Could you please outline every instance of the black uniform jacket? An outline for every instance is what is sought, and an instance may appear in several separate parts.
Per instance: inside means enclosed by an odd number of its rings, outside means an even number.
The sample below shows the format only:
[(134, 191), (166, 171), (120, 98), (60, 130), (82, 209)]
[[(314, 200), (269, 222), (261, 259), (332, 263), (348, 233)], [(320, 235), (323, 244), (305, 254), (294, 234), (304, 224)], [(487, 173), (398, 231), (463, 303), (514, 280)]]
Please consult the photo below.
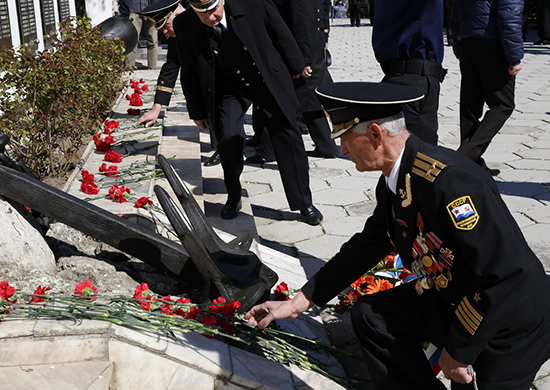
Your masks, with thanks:
[[(226, 0), (225, 10), (229, 33), (234, 33), (231, 43), (234, 56), (250, 56), (251, 60), (262, 76), (264, 81), (287, 120), (292, 124), (295, 120), (298, 104), (294, 90), (291, 75), (299, 74), (305, 66), (304, 59), (296, 42), (271, 0)], [(195, 12), (184, 12), (175, 18), (174, 27), (177, 38), (181, 67), (181, 80), (187, 103), (190, 118), (196, 120), (208, 118), (211, 125), (215, 124), (215, 63), (212, 42), (207, 26), (202, 23)]]
[(163, 105), (169, 105), (173, 91), (175, 85), (180, 71), (180, 63), (177, 53), (176, 38), (169, 38), (167, 42), (167, 58), (161, 69), (157, 82), (154, 102)]
[(321, 11), (317, 11), (317, 0), (274, 0), (275, 4), (296, 40), (305, 60), (307, 65), (311, 66), (313, 72), (310, 78), (305, 79), (301, 77), (294, 80), (296, 91), (300, 105), (300, 112), (316, 111), (321, 109), (315, 90), (320, 85), (331, 83), (332, 79), (327, 69), (325, 53), (325, 41), (321, 39), (318, 30), (320, 21), (318, 15)]
[[(429, 297), (435, 298), (440, 304), (433, 315), (433, 334), (455, 359), (466, 364), (478, 363), (486, 367), (494, 365), (504, 378), (513, 377), (530, 365), (544, 362), (550, 355), (550, 286), (540, 261), (528, 246), (516, 222), (500, 196), (495, 181), (476, 164), (453, 151), (424, 143), (411, 133), (406, 145), (398, 176), (397, 197), (393, 204), (395, 220), (392, 216), (385, 180), (382, 175), (376, 190), (377, 205), (371, 217), (367, 220), (363, 231), (354, 235), (340, 250), (303, 288), (303, 292), (318, 305), (322, 305), (375, 265), (390, 251), (397, 249), (405, 267), (419, 275), (426, 275), (424, 282), (418, 284), (420, 305)], [(432, 289), (423, 288), (428, 279)]]

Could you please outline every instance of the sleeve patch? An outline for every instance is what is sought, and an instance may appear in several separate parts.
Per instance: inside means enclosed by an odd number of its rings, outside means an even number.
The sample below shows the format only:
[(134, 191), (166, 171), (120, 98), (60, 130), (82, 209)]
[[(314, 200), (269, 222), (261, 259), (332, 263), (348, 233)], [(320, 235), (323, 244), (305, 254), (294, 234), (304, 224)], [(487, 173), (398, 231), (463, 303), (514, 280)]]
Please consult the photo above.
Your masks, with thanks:
[(477, 330), (483, 319), (483, 315), (475, 309), (471, 305), (467, 297), (464, 297), (460, 304), (456, 310), (455, 313), (457, 317), (466, 330), (473, 336)]
[(463, 196), (463, 197), (456, 199), (447, 205), (447, 210), (456, 228), (460, 230), (472, 230), (476, 225), (479, 220), (479, 216), (470, 197), (471, 196)]

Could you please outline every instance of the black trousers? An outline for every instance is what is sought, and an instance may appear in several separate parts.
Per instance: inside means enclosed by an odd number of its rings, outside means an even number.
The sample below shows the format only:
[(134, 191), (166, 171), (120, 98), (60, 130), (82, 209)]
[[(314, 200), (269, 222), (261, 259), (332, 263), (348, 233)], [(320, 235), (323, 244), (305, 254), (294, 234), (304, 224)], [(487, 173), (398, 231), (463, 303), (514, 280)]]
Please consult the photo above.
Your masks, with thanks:
[(354, 3), (350, 3), (349, 6), (350, 20), (351, 26), (360, 26), (361, 22), (361, 1), (359, 1)]
[[(383, 390), (405, 389), (432, 390), (444, 390), (445, 386), (435, 377), (422, 348), (422, 343), (428, 341), (437, 346), (443, 346), (450, 320), (446, 317), (444, 304), (435, 290), (426, 291), (420, 296), (415, 292), (414, 281), (395, 288), (360, 298), (354, 307), (351, 318), (355, 333), (360, 344), (375, 388)], [(538, 363), (531, 365), (515, 378), (504, 380), (497, 380), (503, 373), (494, 373), (494, 368), (486, 369), (476, 362), (472, 365), (478, 374), (477, 384), (480, 390), (528, 390), (540, 367)], [(472, 384), (464, 385), (452, 382), (452, 389), (474, 389)], [(522, 356), (514, 356), (516, 364)], [(534, 350), (535, 355), (541, 352)]]
[(228, 201), (235, 202), (241, 197), (241, 187), (240, 178), (243, 168), (243, 151), (245, 143), (244, 122), (245, 114), (253, 101), (258, 103), (258, 113), (263, 116), (262, 120), (267, 128), (273, 147), (286, 196), (291, 210), (301, 210), (312, 205), (312, 197), (309, 185), (309, 165), (302, 138), (295, 120), (292, 124), (288, 122), (266, 86), (262, 82), (255, 86), (223, 88), (218, 95), (217, 106), (218, 110), (217, 123), (218, 152), (224, 173), (224, 181), (228, 194)]
[[(515, 77), (508, 74), (508, 65), (501, 48), (489, 46), (462, 44), (460, 60), (461, 79), (460, 96), (460, 125), (461, 143), (458, 151), (484, 167), (482, 156), (488, 147), (491, 141), (511, 115), (515, 107), (514, 99)], [(485, 104), (490, 108), (483, 114)]]
[(331, 130), (326, 116), (322, 110), (312, 111), (302, 112), (303, 118), (308, 130), (317, 150), (322, 154), (326, 156), (334, 156), (338, 154), (338, 149), (333, 139), (330, 138)]
[(423, 99), (403, 105), (403, 111), (405, 118), (407, 129), (424, 141), (437, 146), (438, 138), (438, 111), (439, 103), (440, 83), (439, 79), (433, 76), (414, 74), (387, 74), (382, 81), (383, 82), (409, 86), (418, 88), (424, 95)]
[(541, 41), (544, 41), (544, 43), (550, 43), (550, 0), (537, 0), (537, 29), (538, 35)]

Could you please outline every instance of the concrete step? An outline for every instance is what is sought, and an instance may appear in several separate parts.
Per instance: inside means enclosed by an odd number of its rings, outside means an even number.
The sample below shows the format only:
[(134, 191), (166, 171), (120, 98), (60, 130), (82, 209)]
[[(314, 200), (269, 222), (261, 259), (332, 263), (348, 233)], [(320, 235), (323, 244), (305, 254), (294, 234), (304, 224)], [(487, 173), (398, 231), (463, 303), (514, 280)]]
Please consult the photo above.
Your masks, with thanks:
[(109, 390), (114, 367), (113, 363), (109, 361), (87, 361), (83, 362), (48, 364), (41, 364), (21, 365), (9, 367), (0, 367), (0, 390), (42, 390), (46, 389), (67, 390)]

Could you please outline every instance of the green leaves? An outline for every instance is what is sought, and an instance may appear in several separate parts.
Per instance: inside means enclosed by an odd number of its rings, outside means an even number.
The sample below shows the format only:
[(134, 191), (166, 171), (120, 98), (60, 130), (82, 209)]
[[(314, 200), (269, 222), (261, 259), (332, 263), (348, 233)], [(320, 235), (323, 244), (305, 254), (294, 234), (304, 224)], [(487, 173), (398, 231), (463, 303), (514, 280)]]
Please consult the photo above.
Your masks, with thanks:
[(93, 28), (88, 18), (74, 18), (59, 26), (59, 39), (52, 42), (52, 48), (42, 52), (35, 52), (23, 46), (16, 49), (0, 47), (0, 132), (9, 134), (12, 140), (10, 146), (15, 158), (25, 163), (37, 178), (63, 175), (78, 159), (76, 151), (87, 142), (99, 124), (110, 110), (122, 87), (122, 75), (127, 69), (123, 43), (118, 40), (102, 38), (99, 29)]

